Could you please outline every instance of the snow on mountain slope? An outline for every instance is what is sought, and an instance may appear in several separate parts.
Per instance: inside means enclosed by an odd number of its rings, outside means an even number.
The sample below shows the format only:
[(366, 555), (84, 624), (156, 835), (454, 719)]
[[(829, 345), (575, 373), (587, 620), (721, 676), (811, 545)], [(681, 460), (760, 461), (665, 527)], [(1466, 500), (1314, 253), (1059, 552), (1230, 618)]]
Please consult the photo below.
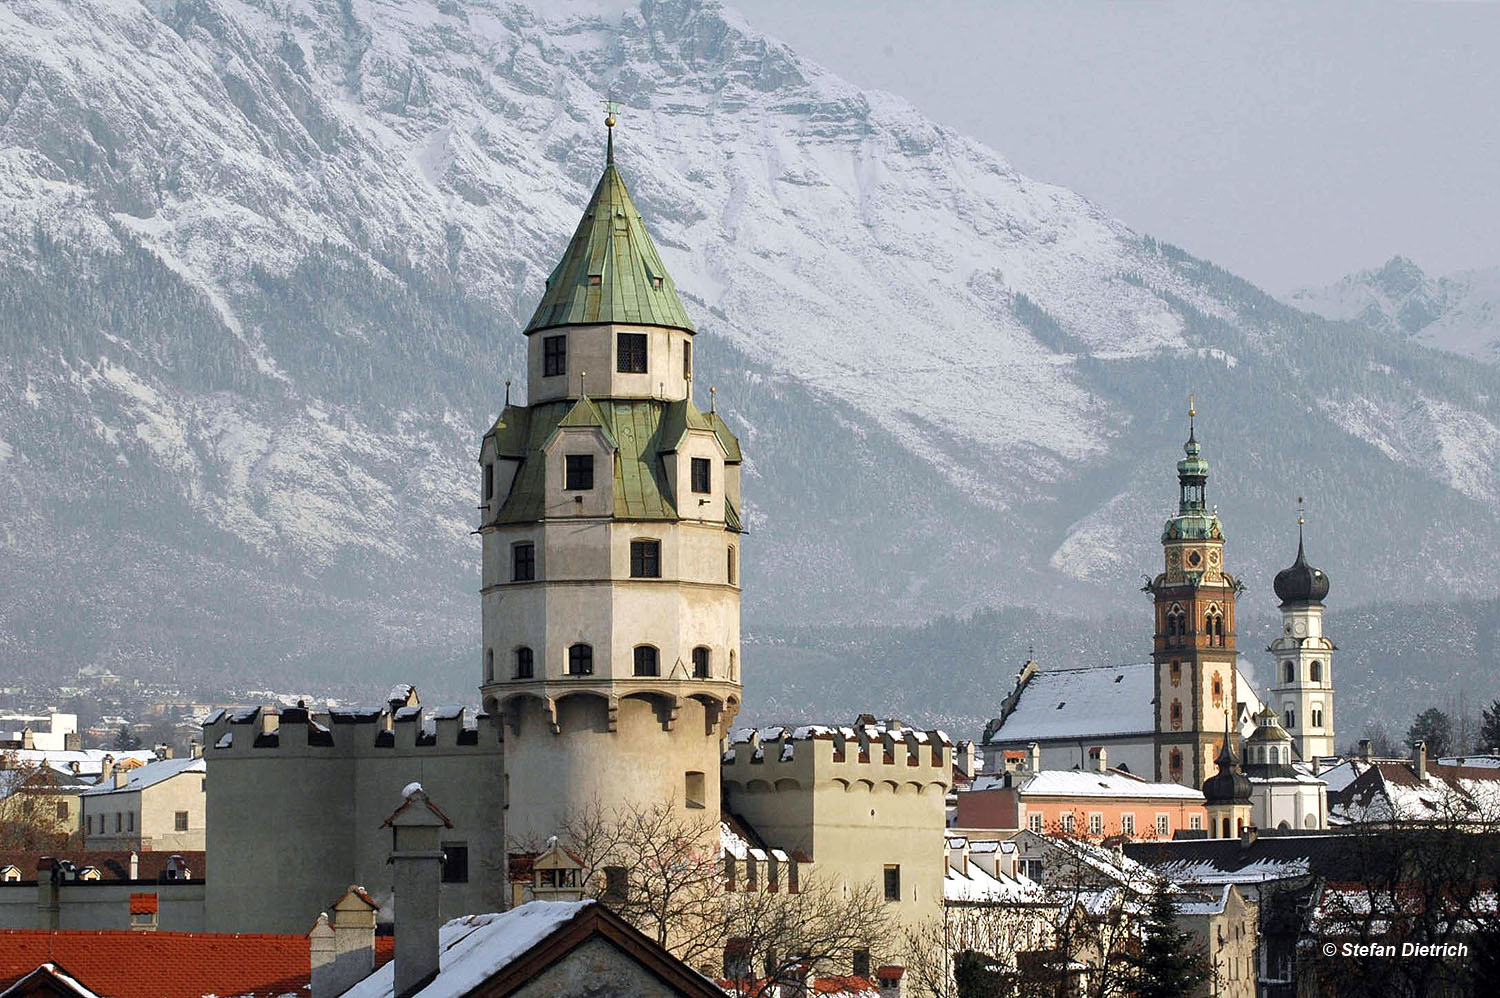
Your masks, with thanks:
[[(747, 622), (924, 618), (1003, 602), (1123, 606), (1158, 557), (1154, 537), (1169, 502), (1186, 394), (1204, 397), (1203, 431), (1241, 572), (1251, 580), (1282, 566), (1291, 495), (1327, 495), (1327, 555), (1357, 600), (1442, 572), (1431, 551), (1461, 552), (1474, 578), (1500, 581), (1497, 451), (1500, 385), (1494, 370), (1304, 316), (1209, 264), (1136, 233), (1072, 192), (1020, 176), (995, 152), (925, 119), (899, 98), (852, 87), (712, 3), (659, 0), (610, 7), (412, 0), (13, 0), (0, 10), (0, 474), (17, 497), (0, 520), (13, 566), (0, 585), (17, 596), (7, 624), (29, 637), (23, 663), (114, 654), (154, 661), (192, 654), (226, 667), (343, 668), (369, 646), (395, 666), (420, 661), (461, 690), (473, 661), (476, 552), (469, 538), (474, 445), (521, 368), (523, 326), (602, 166), (601, 97), (622, 101), (617, 160), (702, 333), (698, 364), (748, 447)], [(92, 597), (34, 582), (81, 573), (113, 585), (110, 625), (55, 635), (49, 622), (90, 614)], [(1391, 542), (1372, 554), (1358, 528), (1388, 522)]]
[(1500, 359), (1500, 267), (1462, 272), (1439, 278), (1428, 277), (1415, 263), (1397, 255), (1379, 269), (1356, 272), (1327, 287), (1298, 289), (1287, 296), (1288, 303), (1331, 319), (1357, 321), (1369, 327), (1412, 337), (1415, 341), (1492, 363)]

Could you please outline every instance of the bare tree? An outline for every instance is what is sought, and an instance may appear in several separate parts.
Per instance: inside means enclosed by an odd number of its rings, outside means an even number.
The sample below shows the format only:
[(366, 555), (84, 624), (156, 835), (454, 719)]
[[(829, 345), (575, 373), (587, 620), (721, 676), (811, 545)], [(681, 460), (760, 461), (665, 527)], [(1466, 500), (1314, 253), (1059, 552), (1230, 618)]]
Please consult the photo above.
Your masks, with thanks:
[(20, 851), (60, 851), (81, 846), (81, 835), (74, 834), (71, 821), (63, 821), (57, 817), (59, 780), (50, 768), (23, 762), (11, 751), (2, 751), (0, 755), (0, 849)]

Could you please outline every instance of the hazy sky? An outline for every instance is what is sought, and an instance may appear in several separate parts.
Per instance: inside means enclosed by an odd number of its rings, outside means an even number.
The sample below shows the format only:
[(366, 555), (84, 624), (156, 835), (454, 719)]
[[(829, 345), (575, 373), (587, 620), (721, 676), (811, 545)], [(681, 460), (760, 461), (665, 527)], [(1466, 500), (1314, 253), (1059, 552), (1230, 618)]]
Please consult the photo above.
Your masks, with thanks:
[(1402, 253), (1433, 273), (1500, 264), (1500, 4), (1300, 3), (1296, 4), (990, 3), (972, 0), (725, 0), (758, 27), (857, 84), (897, 92), (928, 114), (989, 144), (1030, 177), (1066, 185), (1098, 202), (1136, 229), (1172, 241), (1276, 292), (1332, 280)]

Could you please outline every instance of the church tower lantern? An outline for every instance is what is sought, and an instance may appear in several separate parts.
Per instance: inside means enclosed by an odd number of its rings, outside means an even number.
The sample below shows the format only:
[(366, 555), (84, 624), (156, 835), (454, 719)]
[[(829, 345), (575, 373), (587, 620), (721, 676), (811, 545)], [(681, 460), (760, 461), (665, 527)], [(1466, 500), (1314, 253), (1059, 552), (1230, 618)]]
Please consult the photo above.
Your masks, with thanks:
[(1274, 656), (1275, 680), (1271, 690), (1271, 702), (1276, 706), (1299, 759), (1307, 761), (1334, 755), (1333, 689), (1330, 660), (1336, 648), (1323, 630), (1323, 601), (1330, 589), (1328, 575), (1306, 562), (1302, 532), (1304, 519), (1299, 513), (1299, 545), (1294, 563), (1274, 576), (1274, 590), (1280, 602), (1283, 629), (1267, 650)]
[(1199, 788), (1209, 776), (1220, 736), (1212, 722), (1238, 709), (1235, 633), (1235, 601), (1242, 584), (1224, 569), (1224, 540), (1216, 508), (1207, 506), (1206, 489), (1209, 469), (1196, 436), (1196, 406), (1190, 398), (1190, 429), (1183, 459), (1178, 462), (1179, 500), (1176, 514), (1166, 521), (1161, 537), (1165, 569), (1144, 587), (1154, 602), (1154, 646), (1156, 726), (1156, 778)]
[(481, 445), (482, 635), (481, 691), (487, 712), (503, 724), (507, 836), (517, 842), (544, 841), (568, 817), (670, 804), (686, 818), (715, 814), (720, 800), (720, 739), (740, 704), (740, 449), (737, 439), (712, 407), (705, 413), (692, 402), (694, 328), (614, 161), (612, 112), (606, 166), (528, 325), (527, 403), (507, 405)]

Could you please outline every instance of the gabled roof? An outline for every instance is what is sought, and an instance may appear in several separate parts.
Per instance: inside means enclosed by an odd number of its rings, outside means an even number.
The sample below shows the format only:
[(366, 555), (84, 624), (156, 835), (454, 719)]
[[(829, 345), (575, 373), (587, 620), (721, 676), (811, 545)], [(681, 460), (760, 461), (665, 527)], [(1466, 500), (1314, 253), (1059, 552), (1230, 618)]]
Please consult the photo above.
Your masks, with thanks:
[(127, 783), (117, 787), (110, 781), (83, 791), (83, 796), (100, 796), (112, 793), (138, 792), (184, 773), (206, 773), (206, 761), (201, 758), (172, 759), (149, 763), (129, 771)]
[[(680, 423), (686, 427), (691, 403), (653, 400), (588, 399), (586, 411), (580, 409), (581, 402), (562, 400), (540, 403), (527, 410), (515, 406), (505, 409), (492, 432), (503, 455), (522, 458), (510, 491), (493, 523), (533, 522), (545, 516), (545, 446), (560, 424), (571, 417), (576, 425), (598, 425), (616, 447), (612, 471), (614, 486), (614, 517), (624, 520), (677, 520), (680, 515), (673, 504), (663, 456), (675, 447), (676, 441), (667, 442), (670, 432), (666, 416), (676, 408), (681, 410)], [(738, 456), (738, 444), (727, 428), (694, 409), (693, 421), (714, 430), (727, 451)], [(726, 501), (725, 516), (728, 529), (740, 530), (739, 512)]]
[(619, 172), (611, 161), (599, 180), (570, 243), (548, 279), (542, 299), (525, 330), (527, 334), (561, 325), (616, 323), (671, 327), (696, 332)]
[[(515, 992), (586, 941), (601, 937), (668, 985), (677, 994), (707, 998), (724, 998), (715, 986), (603, 906), (591, 900), (572, 902), (534, 901), (501, 913), (465, 916), (446, 923), (439, 931), (440, 972), (412, 998), (459, 998), (482, 993), (489, 998), (502, 998)], [(394, 987), (394, 965), (383, 966), (345, 993), (343, 998), (392, 998)]]
[[(1070, 798), (1083, 797), (1113, 799), (1136, 799), (1157, 800), (1169, 798), (1190, 803), (1202, 803), (1204, 795), (1195, 788), (1169, 782), (1157, 783), (1114, 770), (1105, 773), (1077, 770), (1044, 770), (1029, 777), (1012, 778), (1012, 782), (1023, 798), (1057, 797)], [(988, 775), (977, 778), (971, 787), (975, 792), (1004, 786), (1005, 775)]]
[[(26, 881), (35, 879), (39, 861), (45, 856), (71, 863), (77, 871), (91, 866), (99, 871), (103, 881), (129, 881), (131, 850), (83, 850), (59, 852), (55, 850), (39, 851), (0, 851), (0, 867), (15, 866)], [(184, 863), (195, 878), (204, 878), (206, 854), (203, 850), (193, 851), (184, 850), (162, 851), (145, 850), (137, 852), (137, 881), (160, 881), (173, 855), (181, 856)]]
[(110, 998), (199, 998), (211, 994), (225, 996), (269, 996), (304, 992), (310, 982), (310, 956), (307, 938), (301, 935), (221, 934), (115, 931), (0, 930), (0, 991), (50, 962), (89, 991)]

